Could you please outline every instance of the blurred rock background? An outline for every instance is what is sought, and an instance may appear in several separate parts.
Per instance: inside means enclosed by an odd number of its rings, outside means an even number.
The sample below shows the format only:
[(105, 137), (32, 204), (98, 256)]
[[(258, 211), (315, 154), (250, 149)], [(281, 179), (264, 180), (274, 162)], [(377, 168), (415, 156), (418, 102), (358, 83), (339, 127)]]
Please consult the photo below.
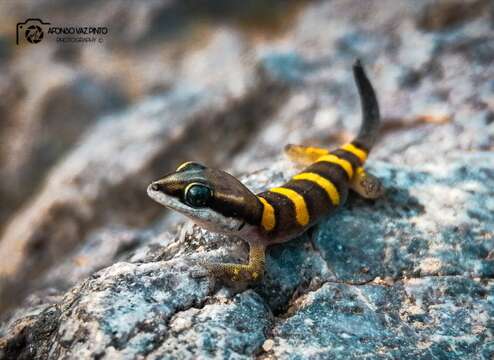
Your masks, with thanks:
[[(342, 358), (362, 356), (381, 358), (491, 358), (494, 353), (493, 320), (494, 234), (494, 6), (490, 0), (410, 1), (216, 1), (78, 2), (44, 1), (0, 2), (0, 290), (0, 358), (117, 357), (177, 357)], [(385, 198), (372, 203), (352, 198), (343, 210), (298, 240), (270, 249), (266, 281), (249, 290), (189, 277), (193, 259), (204, 256), (236, 261), (245, 259), (246, 246), (240, 241), (208, 234), (146, 198), (145, 186), (184, 161), (192, 159), (230, 170), (256, 191), (279, 183), (297, 169), (280, 155), (286, 142), (332, 147), (350, 139), (360, 124), (360, 112), (350, 67), (355, 58), (362, 58), (379, 96), (383, 118), (382, 136), (368, 163), (389, 188)], [(15, 24), (32, 16), (57, 24), (96, 24), (110, 28), (103, 44), (59, 44), (52, 42), (15, 46)]]

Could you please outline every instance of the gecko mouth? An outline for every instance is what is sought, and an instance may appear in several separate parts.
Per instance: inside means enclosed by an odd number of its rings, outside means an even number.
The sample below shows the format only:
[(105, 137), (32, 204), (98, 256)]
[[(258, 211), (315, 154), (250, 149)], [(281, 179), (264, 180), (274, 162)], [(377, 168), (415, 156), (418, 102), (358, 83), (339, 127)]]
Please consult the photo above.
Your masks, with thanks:
[(147, 187), (147, 193), (149, 197), (158, 203), (166, 207), (182, 213), (189, 216), (198, 216), (200, 209), (193, 208), (183, 203), (178, 199), (174, 197), (163, 192), (158, 184), (153, 183)]
[(176, 211), (190, 218), (202, 226), (211, 230), (218, 230), (234, 232), (242, 228), (245, 223), (237, 218), (227, 217), (209, 208), (195, 208), (187, 205), (175, 197), (165, 193), (154, 183), (153, 183), (147, 187), (147, 193), (149, 197), (158, 203), (166, 207)]

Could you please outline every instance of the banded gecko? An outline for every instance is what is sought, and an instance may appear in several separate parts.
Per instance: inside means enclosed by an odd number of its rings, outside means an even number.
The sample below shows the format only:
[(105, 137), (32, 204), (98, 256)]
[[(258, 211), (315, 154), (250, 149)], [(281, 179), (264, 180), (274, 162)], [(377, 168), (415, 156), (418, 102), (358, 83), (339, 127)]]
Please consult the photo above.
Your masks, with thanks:
[(292, 177), (288, 183), (257, 194), (252, 192), (233, 176), (221, 170), (208, 167), (196, 162), (187, 162), (179, 166), (175, 171), (148, 185), (147, 193), (154, 201), (185, 215), (201, 226), (212, 231), (240, 237), (250, 244), (249, 262), (245, 264), (202, 262), (205, 275), (227, 278), (236, 281), (258, 281), (263, 277), (265, 262), (265, 250), (268, 245), (285, 242), (304, 232), (318, 221), (345, 203), (349, 188), (365, 198), (375, 199), (383, 194), (383, 188), (379, 180), (363, 168), (365, 162), (378, 134), (380, 119), (378, 103), (372, 86), (359, 60), (353, 65), (353, 73), (360, 97), (362, 112), (362, 124), (358, 134), (354, 140), (332, 151), (321, 148), (297, 145), (287, 145), (284, 150), (290, 158), (299, 163), (309, 165), (303, 171)]

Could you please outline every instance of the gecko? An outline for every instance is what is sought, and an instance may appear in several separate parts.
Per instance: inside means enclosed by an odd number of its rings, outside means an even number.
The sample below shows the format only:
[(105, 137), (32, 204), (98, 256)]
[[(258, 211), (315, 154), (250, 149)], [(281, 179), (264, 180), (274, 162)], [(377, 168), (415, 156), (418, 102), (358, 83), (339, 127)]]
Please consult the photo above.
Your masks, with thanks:
[(380, 124), (380, 114), (378, 102), (373, 88), (360, 61), (356, 60), (353, 66), (353, 73), (359, 96), (362, 116), (361, 128), (354, 140), (330, 151), (324, 148), (289, 144), (285, 146), (285, 152), (291, 160), (306, 166), (302, 171), (291, 178), (286, 184), (255, 194), (233, 176), (224, 171), (191, 161), (181, 164), (176, 170), (153, 182), (147, 188), (148, 195), (155, 201), (190, 218), (198, 225), (211, 231), (231, 236), (238, 236), (249, 244), (249, 259), (247, 264), (212, 262), (201, 261), (205, 276), (210, 275), (235, 281), (256, 282), (263, 278), (265, 265), (265, 254), (267, 246), (288, 241), (303, 233), (320, 220), (326, 217), (344, 204), (350, 189), (366, 199), (375, 199), (383, 195), (384, 189), (379, 179), (367, 171), (363, 166), (376, 140)]

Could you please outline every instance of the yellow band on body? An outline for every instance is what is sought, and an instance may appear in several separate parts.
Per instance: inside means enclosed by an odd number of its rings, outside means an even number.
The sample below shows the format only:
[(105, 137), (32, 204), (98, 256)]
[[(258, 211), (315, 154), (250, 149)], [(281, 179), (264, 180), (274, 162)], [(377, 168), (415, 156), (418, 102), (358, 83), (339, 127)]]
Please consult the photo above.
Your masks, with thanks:
[(296, 222), (302, 226), (308, 225), (309, 221), (309, 215), (307, 207), (304, 198), (294, 190), (289, 189), (281, 187), (273, 188), (268, 191), (272, 192), (277, 193), (287, 197), (294, 205), (296, 216)]
[(317, 159), (317, 162), (324, 162), (333, 163), (338, 165), (342, 167), (345, 171), (350, 179), (352, 178), (353, 174), (353, 168), (350, 162), (344, 159), (342, 159), (332, 154), (328, 154), (330, 155), (325, 155)]
[(340, 196), (335, 186), (332, 182), (325, 178), (315, 173), (301, 173), (293, 177), (294, 180), (306, 180), (312, 182), (316, 184), (321, 188), (325, 190), (329, 197), (333, 205), (337, 206), (340, 202)]
[(367, 152), (361, 149), (350, 143), (349, 143), (342, 146), (340, 148), (351, 153), (358, 157), (363, 164), (367, 158)]
[(263, 228), (267, 231), (268, 231), (272, 230), (275, 226), (276, 222), (275, 216), (274, 209), (271, 204), (268, 203), (267, 200), (261, 197), (257, 198), (262, 202), (263, 206), (262, 220), (261, 220)]

